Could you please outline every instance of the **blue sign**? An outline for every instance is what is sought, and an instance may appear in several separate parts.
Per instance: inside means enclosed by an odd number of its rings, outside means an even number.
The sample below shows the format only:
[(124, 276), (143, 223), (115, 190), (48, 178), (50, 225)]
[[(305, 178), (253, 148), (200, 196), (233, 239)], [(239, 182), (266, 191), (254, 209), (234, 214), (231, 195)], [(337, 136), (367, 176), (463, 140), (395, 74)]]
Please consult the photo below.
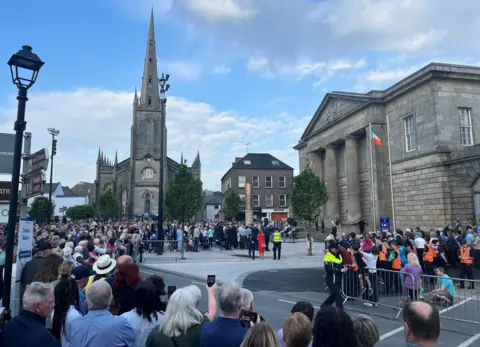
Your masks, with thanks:
[(19, 250), (18, 255), (19, 259), (21, 259), (30, 258), (32, 255), (32, 250)]
[(382, 216), (384, 217), (380, 217), (380, 231), (383, 232), (391, 232), (390, 229), (390, 218), (386, 216)]

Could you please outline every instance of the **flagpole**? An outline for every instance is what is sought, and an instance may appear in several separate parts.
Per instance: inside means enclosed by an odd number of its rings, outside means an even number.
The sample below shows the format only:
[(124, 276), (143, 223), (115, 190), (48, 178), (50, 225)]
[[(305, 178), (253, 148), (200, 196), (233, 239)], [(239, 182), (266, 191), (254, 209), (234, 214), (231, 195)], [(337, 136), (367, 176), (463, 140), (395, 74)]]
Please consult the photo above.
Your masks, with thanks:
[(390, 186), (391, 200), (393, 224), (393, 232), (397, 231), (396, 230), (395, 208), (394, 203), (394, 192), (393, 185), (392, 164), (391, 156), (390, 139), (389, 118), (389, 116), (387, 112), (386, 117), (387, 134), (388, 148), (389, 166)]
[(376, 225), (376, 210), (374, 190), (374, 181), (373, 160), (373, 150), (372, 146), (373, 140), (373, 136), (372, 123), (369, 123), (369, 127), (370, 135), (369, 137), (370, 141), (370, 156), (371, 186), (372, 209), (373, 221), (373, 232), (377, 232)]

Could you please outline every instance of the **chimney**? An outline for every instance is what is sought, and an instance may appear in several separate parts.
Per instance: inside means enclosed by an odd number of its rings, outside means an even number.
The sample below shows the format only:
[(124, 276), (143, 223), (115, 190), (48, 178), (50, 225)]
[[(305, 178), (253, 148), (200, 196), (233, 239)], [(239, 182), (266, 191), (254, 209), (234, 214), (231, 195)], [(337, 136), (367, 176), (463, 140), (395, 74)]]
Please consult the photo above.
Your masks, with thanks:
[(232, 165), (237, 163), (238, 162), (244, 158), (240, 157), (235, 157), (234, 162), (233, 161)]

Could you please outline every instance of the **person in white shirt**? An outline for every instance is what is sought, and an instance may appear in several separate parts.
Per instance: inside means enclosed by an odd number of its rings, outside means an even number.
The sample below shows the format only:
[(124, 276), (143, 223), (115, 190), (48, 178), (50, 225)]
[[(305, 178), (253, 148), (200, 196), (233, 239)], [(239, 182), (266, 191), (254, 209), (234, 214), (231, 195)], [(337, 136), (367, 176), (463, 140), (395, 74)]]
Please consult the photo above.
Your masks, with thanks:
[(55, 287), (54, 293), (55, 299), (55, 308), (51, 315), (52, 319), (52, 333), (57, 339), (61, 341), (62, 347), (70, 347), (70, 342), (67, 338), (67, 332), (71, 327), (74, 319), (82, 315), (79, 308), (79, 295), (78, 286), (75, 280), (69, 278), (60, 281)]
[(421, 232), (417, 232), (415, 235), (415, 240), (414, 240), (418, 258), (421, 266), (423, 267), (423, 260), (424, 250), (426, 243), (425, 239), (422, 236)]
[(130, 311), (123, 313), (121, 316), (127, 319), (134, 331), (135, 337), (135, 342), (133, 347), (144, 347), (148, 337), (153, 328), (159, 325), (164, 316), (162, 311), (157, 311), (161, 305), (160, 298), (160, 294), (156, 286), (150, 281), (146, 280), (138, 283), (133, 293), (133, 303), (135, 308)]

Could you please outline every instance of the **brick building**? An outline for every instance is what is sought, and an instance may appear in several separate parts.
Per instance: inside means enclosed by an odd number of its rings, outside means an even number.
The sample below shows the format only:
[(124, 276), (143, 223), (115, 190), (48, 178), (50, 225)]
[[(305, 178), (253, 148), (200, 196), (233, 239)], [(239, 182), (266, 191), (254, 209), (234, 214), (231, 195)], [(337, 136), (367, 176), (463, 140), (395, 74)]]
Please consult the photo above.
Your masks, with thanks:
[[(378, 229), (379, 216), (395, 217), (396, 226), (400, 228), (419, 226), (423, 228), (437, 228), (445, 222), (451, 223), (456, 219), (472, 221), (480, 216), (480, 105), (480, 67), (432, 63), (384, 90), (374, 90), (364, 94), (337, 92), (327, 93), (295, 148), (299, 151), (300, 169), (309, 164), (313, 171), (325, 181), (330, 198), (322, 216), (326, 221), (337, 215), (344, 224), (352, 224), (362, 218), (371, 226), (374, 218)], [(370, 127), (374, 128), (375, 132), (383, 142), (383, 146), (370, 145)], [(390, 180), (389, 143), (390, 147), (392, 180)]]

